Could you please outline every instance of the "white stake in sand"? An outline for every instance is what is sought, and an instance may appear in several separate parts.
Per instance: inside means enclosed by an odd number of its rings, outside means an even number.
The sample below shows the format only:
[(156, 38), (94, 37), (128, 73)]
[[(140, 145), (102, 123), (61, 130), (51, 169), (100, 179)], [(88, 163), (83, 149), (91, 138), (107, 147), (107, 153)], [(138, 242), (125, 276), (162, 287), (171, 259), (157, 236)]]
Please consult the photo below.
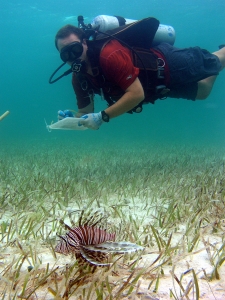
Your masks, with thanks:
[(11, 112), (7, 111), (0, 116), (0, 121), (2, 121), (5, 117), (9, 115), (9, 113)]

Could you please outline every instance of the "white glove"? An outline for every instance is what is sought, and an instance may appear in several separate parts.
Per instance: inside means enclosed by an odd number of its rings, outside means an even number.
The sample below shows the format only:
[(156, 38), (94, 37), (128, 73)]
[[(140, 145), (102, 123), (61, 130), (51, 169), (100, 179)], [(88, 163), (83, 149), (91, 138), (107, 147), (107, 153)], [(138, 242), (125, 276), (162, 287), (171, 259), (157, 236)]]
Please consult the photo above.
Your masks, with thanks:
[(78, 126), (82, 126), (82, 125), (90, 129), (96, 130), (100, 128), (101, 124), (103, 123), (102, 116), (101, 112), (97, 113), (92, 113), (84, 115), (80, 118), (80, 120), (78, 124)]

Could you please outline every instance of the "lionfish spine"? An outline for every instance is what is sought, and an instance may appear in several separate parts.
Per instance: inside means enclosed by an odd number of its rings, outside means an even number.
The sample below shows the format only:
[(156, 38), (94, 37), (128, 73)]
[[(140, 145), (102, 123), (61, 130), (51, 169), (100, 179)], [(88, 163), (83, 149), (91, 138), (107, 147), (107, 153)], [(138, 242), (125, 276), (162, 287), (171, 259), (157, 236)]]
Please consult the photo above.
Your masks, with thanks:
[(67, 232), (65, 236), (59, 236), (62, 240), (56, 245), (55, 250), (56, 252), (61, 253), (66, 255), (70, 253), (80, 253), (82, 245), (95, 245), (100, 244), (107, 241), (115, 241), (115, 233), (108, 233), (104, 230), (93, 226), (78, 226), (80, 227), (75, 227), (70, 229), (69, 232)]

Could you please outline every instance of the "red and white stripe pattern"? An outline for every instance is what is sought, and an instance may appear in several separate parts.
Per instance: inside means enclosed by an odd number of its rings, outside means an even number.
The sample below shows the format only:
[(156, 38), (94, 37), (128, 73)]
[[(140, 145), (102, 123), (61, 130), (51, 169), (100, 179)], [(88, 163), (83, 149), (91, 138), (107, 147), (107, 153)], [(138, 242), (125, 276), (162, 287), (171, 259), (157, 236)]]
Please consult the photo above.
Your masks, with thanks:
[(95, 245), (103, 243), (107, 241), (115, 241), (115, 233), (108, 233), (104, 230), (94, 226), (81, 226), (73, 228), (64, 236), (59, 236), (62, 240), (56, 245), (55, 250), (56, 252), (67, 255), (73, 253), (75, 254), (82, 253), (82, 246), (91, 245)]

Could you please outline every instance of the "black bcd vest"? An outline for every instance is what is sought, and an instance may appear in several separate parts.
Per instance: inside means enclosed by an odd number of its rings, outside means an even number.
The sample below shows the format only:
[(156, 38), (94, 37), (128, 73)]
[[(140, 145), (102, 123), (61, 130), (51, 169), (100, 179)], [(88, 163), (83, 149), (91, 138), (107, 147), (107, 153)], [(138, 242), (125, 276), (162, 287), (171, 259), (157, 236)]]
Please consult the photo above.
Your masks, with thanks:
[[(95, 94), (103, 94), (105, 99), (108, 103), (109, 106), (116, 102), (125, 92), (107, 80), (101, 70), (99, 59), (101, 50), (106, 46), (109, 41), (115, 38), (124, 46), (129, 48), (132, 52), (132, 57), (134, 66), (140, 69), (138, 78), (142, 84), (145, 94), (145, 98), (138, 106), (133, 109), (129, 113), (142, 111), (142, 105), (146, 103), (154, 103), (156, 99), (162, 98), (160, 91), (159, 86), (165, 88), (163, 76), (159, 76), (162, 72), (157, 55), (150, 50), (151, 44), (160, 22), (154, 18), (147, 18), (131, 24), (123, 26), (107, 32), (107, 36), (99, 33), (93, 41), (87, 41), (88, 47), (87, 55), (90, 61), (92, 69), (94, 80), (90, 80), (90, 76), (86, 76), (85, 72), (80, 72), (76, 74), (79, 81), (82, 85), (86, 79), (86, 88), (93, 90)], [(146, 37), (146, 27), (148, 32)], [(93, 83), (97, 81), (97, 85)]]

